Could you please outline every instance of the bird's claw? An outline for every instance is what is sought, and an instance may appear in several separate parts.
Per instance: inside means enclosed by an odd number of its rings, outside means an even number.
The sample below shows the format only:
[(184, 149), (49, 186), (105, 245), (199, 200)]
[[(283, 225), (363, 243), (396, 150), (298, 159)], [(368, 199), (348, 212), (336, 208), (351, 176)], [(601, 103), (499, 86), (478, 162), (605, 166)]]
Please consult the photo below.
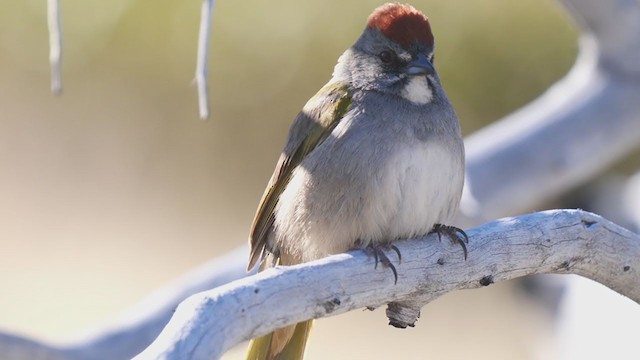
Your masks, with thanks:
[(464, 258), (466, 261), (468, 252), (466, 244), (468, 244), (469, 240), (468, 236), (465, 231), (457, 227), (440, 224), (435, 224), (433, 228), (433, 232), (437, 233), (440, 241), (443, 234), (448, 236), (451, 241), (455, 244), (459, 244), (462, 248), (464, 253)]
[(375, 261), (374, 269), (378, 269), (377, 268), (379, 261), (384, 267), (389, 268), (393, 272), (394, 278), (394, 284), (397, 284), (398, 276), (396, 268), (386, 254), (384, 250), (391, 250), (395, 251), (398, 256), (399, 263), (401, 263), (401, 254), (399, 250), (396, 246), (391, 244), (377, 245), (370, 244), (363, 250), (368, 254), (374, 257)]

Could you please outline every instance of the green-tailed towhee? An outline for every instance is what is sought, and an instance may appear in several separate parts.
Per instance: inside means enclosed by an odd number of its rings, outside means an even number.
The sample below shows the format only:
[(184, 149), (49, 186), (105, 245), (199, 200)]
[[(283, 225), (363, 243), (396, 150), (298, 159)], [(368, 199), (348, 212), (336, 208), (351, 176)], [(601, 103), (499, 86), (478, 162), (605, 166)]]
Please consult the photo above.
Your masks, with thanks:
[[(428, 19), (411, 5), (389, 3), (376, 8), (369, 17), (366, 28), (358, 40), (340, 56), (331, 80), (305, 105), (290, 128), (288, 139), (257, 210), (250, 237), (251, 250), (249, 270), (261, 261), (261, 269), (279, 264), (291, 265), (358, 248), (368, 248), (396, 273), (395, 269), (381, 249), (391, 247), (390, 242), (399, 239), (416, 237), (434, 231), (447, 234), (464, 247), (465, 232), (446, 224), (457, 210), (462, 193), (464, 174), (464, 148), (457, 117), (442, 87), (434, 66), (434, 40)], [(253, 341), (247, 359), (301, 359), (311, 323), (307, 321), (281, 329)]]

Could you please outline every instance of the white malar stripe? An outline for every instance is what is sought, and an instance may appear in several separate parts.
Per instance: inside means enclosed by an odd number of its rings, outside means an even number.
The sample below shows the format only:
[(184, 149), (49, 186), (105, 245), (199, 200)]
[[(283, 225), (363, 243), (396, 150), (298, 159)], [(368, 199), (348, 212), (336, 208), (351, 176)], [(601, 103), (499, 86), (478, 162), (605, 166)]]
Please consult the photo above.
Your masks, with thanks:
[(414, 76), (410, 80), (403, 90), (401, 96), (415, 104), (423, 105), (428, 103), (432, 100), (433, 96), (432, 90), (431, 90), (427, 81), (426, 76)]

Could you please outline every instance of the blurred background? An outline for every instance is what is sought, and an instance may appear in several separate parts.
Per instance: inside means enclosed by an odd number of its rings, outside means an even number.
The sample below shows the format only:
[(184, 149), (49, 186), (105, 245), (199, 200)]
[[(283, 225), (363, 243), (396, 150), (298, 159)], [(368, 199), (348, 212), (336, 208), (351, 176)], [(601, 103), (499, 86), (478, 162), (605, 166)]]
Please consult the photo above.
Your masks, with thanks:
[[(200, 1), (62, 1), (64, 44), (64, 94), (58, 98), (50, 94), (45, 0), (0, 1), (0, 255), (0, 330), (51, 341), (62, 340), (104, 323), (171, 279), (212, 258), (245, 243), (255, 209), (281, 149), (290, 123), (306, 101), (329, 79), (337, 57), (359, 37), (369, 13), (383, 1), (218, 1), (214, 10), (209, 77), (212, 120), (198, 121), (196, 92), (193, 84)], [(436, 66), (459, 116), (466, 135), (526, 104), (567, 72), (577, 56), (577, 31), (555, 1), (511, 0), (411, 1), (429, 16), (436, 39)], [(309, 345), (308, 359), (398, 358), (525, 359), (546, 349), (542, 345), (550, 334), (548, 312), (511, 284), (500, 284), (485, 289), (449, 294), (426, 307), (416, 328), (401, 331), (387, 326), (384, 311), (351, 313), (318, 321)], [(229, 353), (226, 359), (240, 359), (245, 346)]]

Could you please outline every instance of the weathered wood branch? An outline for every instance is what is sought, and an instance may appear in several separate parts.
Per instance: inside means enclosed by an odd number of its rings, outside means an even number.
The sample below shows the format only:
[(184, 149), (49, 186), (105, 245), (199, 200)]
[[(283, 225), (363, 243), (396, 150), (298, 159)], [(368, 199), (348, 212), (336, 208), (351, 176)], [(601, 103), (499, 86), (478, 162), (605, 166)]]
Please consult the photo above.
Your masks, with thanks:
[(212, 13), (215, 2), (214, 0), (202, 0), (201, 9), (201, 17), (199, 31), (197, 57), (195, 76), (195, 80), (198, 94), (199, 115), (202, 120), (209, 119), (208, 89), (207, 82), (207, 68), (208, 52), (210, 40), (210, 32), (212, 20)]
[(361, 251), (353, 251), (297, 266), (275, 268), (190, 297), (180, 304), (171, 320), (157, 339), (136, 359), (217, 359), (227, 350), (239, 342), (265, 334), (277, 328), (308, 319), (326, 317), (369, 306), (380, 306), (389, 302), (402, 304), (403, 309), (415, 309), (415, 313), (396, 314), (392, 305), (388, 307), (387, 314), (392, 321), (407, 321), (407, 325), (412, 325), (421, 307), (449, 291), (475, 288), (528, 275), (545, 273), (578, 274), (594, 280), (640, 303), (640, 236), (629, 231), (597, 215), (578, 210), (554, 210), (498, 220), (470, 230), (469, 256), (466, 262), (459, 247), (447, 241), (439, 241), (436, 234), (423, 238), (396, 242), (402, 254), (402, 262), (396, 262), (399, 279), (396, 285), (390, 271), (380, 266), (374, 270), (374, 260)]
[(63, 38), (62, 34), (60, 10), (60, 5), (59, 0), (47, 0), (47, 18), (49, 34), (49, 57), (51, 76), (51, 90), (53, 94), (58, 95), (62, 93), (62, 44)]
[(526, 211), (587, 181), (640, 147), (640, 86), (640, 1), (561, 0), (570, 14), (582, 29), (579, 55), (576, 63), (568, 75), (555, 84), (540, 97), (514, 113), (466, 138), (468, 180), (461, 209), (465, 224), (475, 224), (506, 215)]
[(0, 333), (0, 359), (25, 360), (39, 359), (44, 360), (101, 360), (130, 359), (150, 344), (170, 319), (177, 305), (186, 298), (195, 293), (215, 288), (247, 275), (245, 267), (239, 268), (228, 264), (246, 263), (248, 251), (248, 247), (238, 249), (208, 262), (161, 288), (105, 326), (104, 325), (92, 331), (84, 333), (82, 338), (74, 339), (65, 343), (50, 344), (22, 337), (16, 334)]

